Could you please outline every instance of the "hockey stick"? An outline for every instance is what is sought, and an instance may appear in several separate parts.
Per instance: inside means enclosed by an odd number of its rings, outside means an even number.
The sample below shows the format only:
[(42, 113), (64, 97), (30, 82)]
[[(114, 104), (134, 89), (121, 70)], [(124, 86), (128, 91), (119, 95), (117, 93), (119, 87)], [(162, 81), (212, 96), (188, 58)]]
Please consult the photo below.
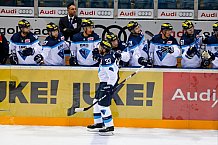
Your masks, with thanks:
[[(84, 108), (75, 108), (75, 112), (81, 112), (89, 110), (91, 108), (96, 104), (102, 100), (107, 96), (105, 95), (97, 101), (93, 103), (93, 104), (88, 107)], [(141, 66), (141, 67), (129, 76), (117, 85), (114, 90), (115, 90), (122, 84), (132, 77), (136, 74), (143, 68), (145, 67), (143, 66)]]
[(155, 36), (154, 35), (153, 33), (147, 30), (146, 29), (145, 34), (146, 34), (150, 36), (151, 37)]

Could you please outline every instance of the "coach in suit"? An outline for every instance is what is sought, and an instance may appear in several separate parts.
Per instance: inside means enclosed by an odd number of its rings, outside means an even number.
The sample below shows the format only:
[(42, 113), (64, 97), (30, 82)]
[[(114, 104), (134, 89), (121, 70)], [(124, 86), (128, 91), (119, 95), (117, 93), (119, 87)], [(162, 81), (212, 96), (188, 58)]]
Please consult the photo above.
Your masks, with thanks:
[(60, 30), (63, 34), (65, 38), (65, 40), (68, 40), (69, 37), (73, 35), (79, 32), (80, 32), (81, 28), (81, 23), (82, 19), (77, 16), (76, 15), (76, 5), (75, 7), (74, 3), (71, 3), (67, 5), (67, 7), (68, 15), (64, 17), (60, 18), (59, 25)]

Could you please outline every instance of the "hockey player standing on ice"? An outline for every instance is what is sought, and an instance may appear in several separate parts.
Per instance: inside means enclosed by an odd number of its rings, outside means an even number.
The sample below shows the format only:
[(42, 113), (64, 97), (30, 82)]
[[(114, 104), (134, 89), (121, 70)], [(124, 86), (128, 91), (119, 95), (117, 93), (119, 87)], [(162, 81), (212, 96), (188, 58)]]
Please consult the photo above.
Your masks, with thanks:
[(11, 37), (9, 47), (9, 53), (10, 63), (13, 64), (36, 64), (35, 60), (34, 62), (34, 57), (38, 54), (42, 52), (42, 48), (37, 37), (30, 31), (30, 24), (27, 20), (23, 19), (19, 21), (18, 24), (20, 30), (21, 31), (16, 33)]
[(203, 41), (206, 45), (206, 51), (202, 53), (201, 58), (202, 56), (202, 65), (209, 66), (211, 62), (212, 64), (212, 68), (218, 68), (218, 23), (217, 21), (214, 25), (213, 23), (213, 30), (214, 34), (208, 38), (207, 38)]
[(36, 55), (34, 59), (38, 64), (52, 65), (65, 65), (65, 61), (64, 50), (70, 49), (69, 43), (65, 41), (64, 36), (63, 37), (62, 33), (59, 33), (59, 29), (57, 25), (51, 22), (47, 24), (46, 28), (49, 36), (45, 39), (43, 44), (42, 46), (43, 50), (41, 54)]
[(98, 66), (99, 64), (99, 62), (93, 58), (92, 50), (93, 52), (94, 48), (96, 48), (100, 41), (99, 35), (94, 32), (94, 22), (88, 19), (84, 19), (83, 18), (82, 23), (83, 32), (78, 33), (74, 35), (71, 38), (72, 43), (71, 52), (70, 65), (75, 66), (75, 65), (88, 66)]
[(94, 124), (92, 125), (87, 126), (88, 130), (91, 131), (99, 131), (100, 135), (112, 135), (114, 130), (114, 126), (111, 112), (110, 108), (111, 102), (114, 86), (116, 84), (118, 77), (118, 67), (116, 63), (115, 64), (116, 59), (112, 52), (111, 51), (112, 47), (110, 43), (104, 40), (100, 42), (99, 51), (102, 57), (101, 58), (101, 62), (99, 66), (98, 76), (100, 81), (100, 83), (99, 87), (95, 96), (94, 102), (103, 97), (105, 97), (99, 102), (95, 105), (93, 110), (94, 118)]
[(153, 54), (154, 67), (161, 68), (176, 68), (177, 66), (177, 58), (180, 54), (180, 50), (178, 46), (177, 40), (172, 36), (171, 35), (172, 29), (173, 31), (173, 26), (169, 23), (163, 23), (161, 26), (161, 34), (154, 35), (150, 42), (150, 50), (149, 48), (150, 53), (154, 53)]
[(181, 38), (180, 40), (180, 44), (182, 53), (182, 57), (181, 64), (183, 68), (200, 68), (201, 64), (201, 59), (199, 51), (199, 49), (202, 43), (202, 38), (199, 33), (202, 31), (194, 29), (194, 26), (192, 22), (188, 20), (186, 20), (186, 21), (182, 23), (182, 26), (184, 33)]
[(141, 27), (138, 23), (134, 21), (130, 21), (127, 25), (128, 30), (130, 31), (130, 36), (129, 34), (127, 45), (128, 43), (128, 50), (130, 54), (130, 57), (129, 66), (140, 66), (140, 64), (138, 62), (139, 58), (142, 57), (146, 60), (148, 60), (148, 52), (147, 41), (145, 39), (144, 35), (142, 33)]
[(106, 40), (111, 43), (112, 47), (112, 51), (113, 51), (116, 58), (119, 62), (120, 63), (118, 63), (120, 67), (125, 66), (128, 62), (130, 58), (130, 56), (129, 52), (123, 51), (129, 49), (127, 48), (127, 44), (124, 42), (119, 40), (118, 36), (115, 34), (111, 32), (108, 32), (106, 35)]

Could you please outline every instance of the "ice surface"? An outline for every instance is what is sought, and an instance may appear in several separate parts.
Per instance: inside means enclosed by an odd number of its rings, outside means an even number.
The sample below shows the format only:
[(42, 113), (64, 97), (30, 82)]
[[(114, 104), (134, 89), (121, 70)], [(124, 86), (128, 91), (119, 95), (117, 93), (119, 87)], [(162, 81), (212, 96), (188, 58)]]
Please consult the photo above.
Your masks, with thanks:
[(88, 132), (85, 127), (75, 127), (39, 126), (18, 126), (0, 125), (0, 145), (218, 145), (218, 130), (186, 130), (166, 129), (128, 128), (115, 128), (114, 136), (100, 136), (96, 133)]

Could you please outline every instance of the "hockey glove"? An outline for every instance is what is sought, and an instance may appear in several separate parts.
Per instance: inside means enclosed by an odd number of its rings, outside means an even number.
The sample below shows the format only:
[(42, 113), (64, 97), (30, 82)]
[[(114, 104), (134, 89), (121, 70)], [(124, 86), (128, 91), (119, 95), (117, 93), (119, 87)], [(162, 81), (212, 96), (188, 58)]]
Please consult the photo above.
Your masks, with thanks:
[(202, 64), (201, 62), (202, 66), (203, 67), (208, 67), (211, 63), (211, 61), (215, 60), (215, 56), (212, 52), (208, 50), (209, 51), (203, 51), (201, 54)]
[(190, 47), (187, 51), (185, 55), (187, 58), (191, 59), (195, 56), (193, 55), (196, 55), (198, 51), (196, 47)]
[(151, 59), (150, 57), (147, 61), (147, 67), (152, 67), (153, 63), (152, 57)]
[(28, 48), (24, 48), (22, 51), (22, 54), (25, 56), (33, 55), (35, 52), (33, 48), (29, 47)]
[(111, 85), (107, 85), (103, 87), (101, 91), (103, 91), (101, 92), (105, 94), (103, 95), (111, 95), (113, 92), (113, 86)]
[(37, 64), (41, 65), (45, 62), (42, 60), (44, 60), (42, 55), (41, 54), (37, 54), (34, 58), (34, 60)]
[(100, 61), (101, 55), (100, 56), (98, 48), (94, 48), (96, 49), (93, 49), (92, 53), (93, 57), (93, 60)]
[(74, 56), (71, 56), (69, 60), (70, 67), (71, 66), (77, 66), (78, 65), (77, 60)]
[(147, 66), (147, 62), (145, 58), (143, 57), (141, 57), (138, 59), (138, 63), (143, 66)]
[(121, 52), (116, 51), (114, 54), (115, 58), (117, 59), (121, 59), (122, 55), (121, 56)]
[(17, 53), (13, 53), (9, 56), (10, 62), (13, 66), (14, 65), (18, 64), (18, 58), (16, 54)]

